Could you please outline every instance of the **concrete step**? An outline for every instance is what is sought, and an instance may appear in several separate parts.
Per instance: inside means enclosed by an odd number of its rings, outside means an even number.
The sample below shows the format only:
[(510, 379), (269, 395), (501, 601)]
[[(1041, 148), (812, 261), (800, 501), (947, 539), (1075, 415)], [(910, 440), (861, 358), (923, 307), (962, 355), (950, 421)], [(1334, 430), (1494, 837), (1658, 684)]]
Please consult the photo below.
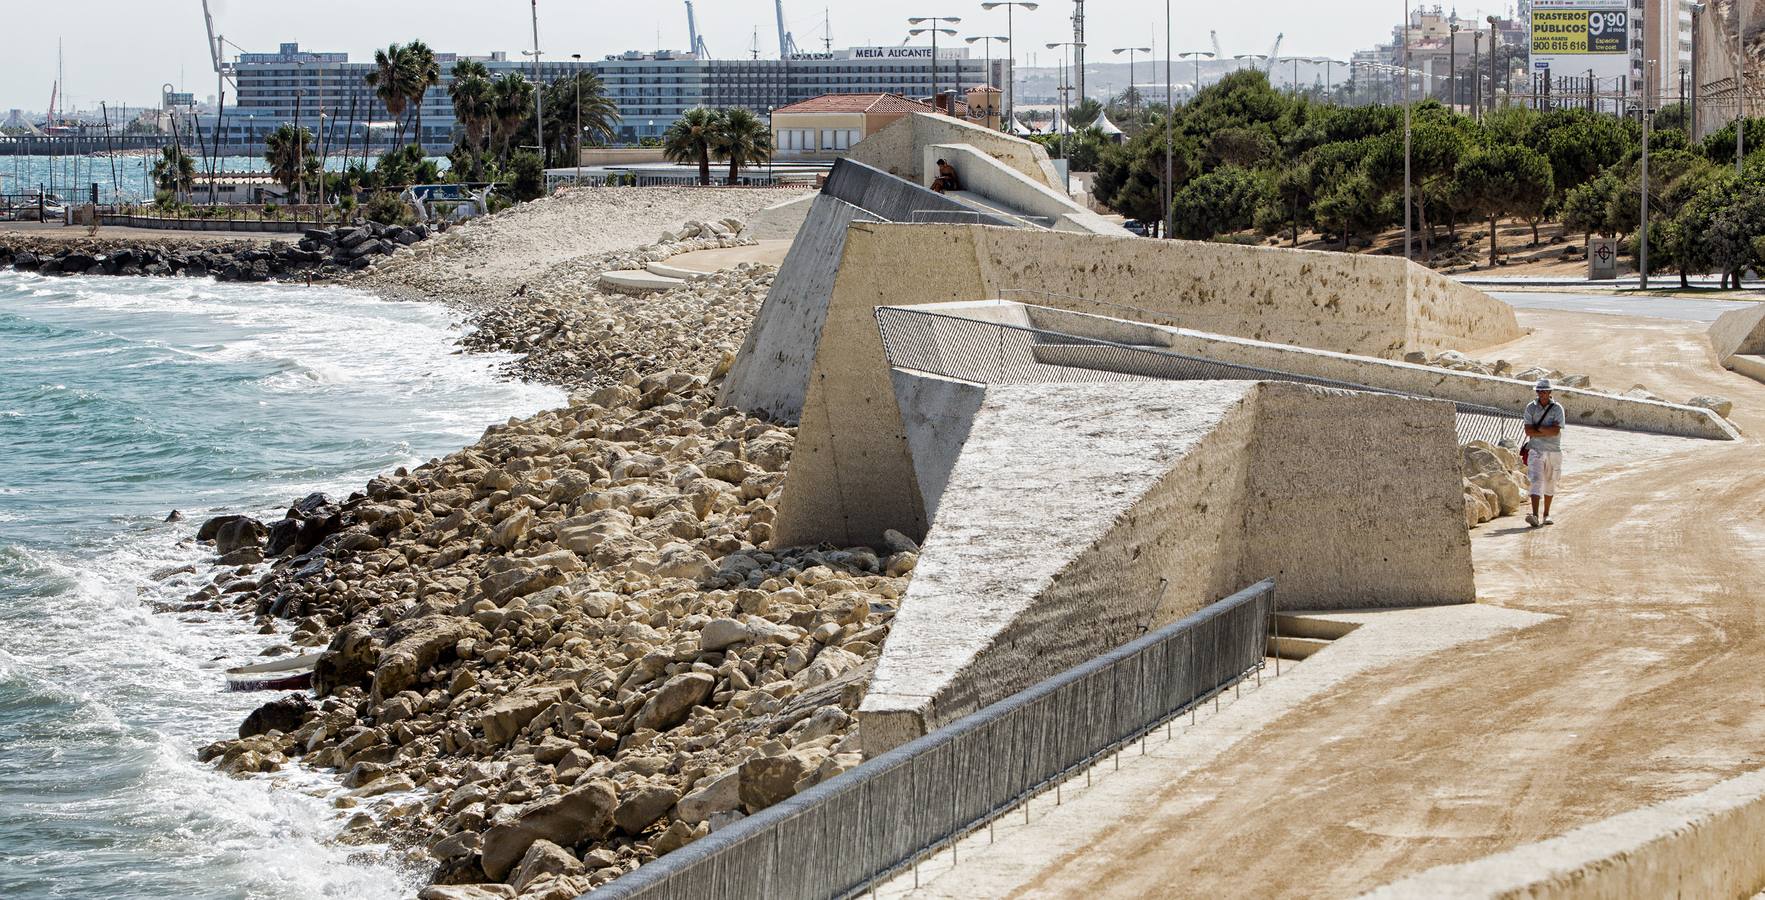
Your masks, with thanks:
[(685, 279), (656, 274), (645, 270), (624, 270), (604, 272), (600, 279), (600, 289), (628, 293), (647, 293), (665, 291), (685, 286)]
[(1736, 354), (1729, 358), (1728, 365), (1731, 370), (1765, 383), (1765, 356)]
[(1283, 633), (1280, 637), (1270, 636), (1268, 643), (1268, 655), (1282, 659), (1295, 661), (1303, 660), (1330, 645), (1331, 641), (1310, 638), (1290, 637)]
[(706, 273), (695, 270), (669, 265), (665, 262), (651, 262), (646, 264), (645, 270), (652, 274), (668, 278), (678, 279), (683, 281), (695, 277), (702, 276)]
[(1306, 638), (1327, 641), (1331, 641), (1342, 637), (1358, 628), (1359, 624), (1334, 619), (1309, 616), (1301, 614), (1284, 613), (1275, 615), (1274, 631), (1283, 637)]

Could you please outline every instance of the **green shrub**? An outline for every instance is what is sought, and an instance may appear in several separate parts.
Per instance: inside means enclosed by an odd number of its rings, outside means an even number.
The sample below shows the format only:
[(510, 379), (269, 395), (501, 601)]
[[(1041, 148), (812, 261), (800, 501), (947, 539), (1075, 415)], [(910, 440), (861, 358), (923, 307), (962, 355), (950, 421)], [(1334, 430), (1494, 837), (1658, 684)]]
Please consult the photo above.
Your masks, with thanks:
[(369, 220), (386, 225), (405, 225), (414, 224), (415, 216), (398, 195), (388, 191), (379, 191), (373, 195), (363, 209), (365, 217)]

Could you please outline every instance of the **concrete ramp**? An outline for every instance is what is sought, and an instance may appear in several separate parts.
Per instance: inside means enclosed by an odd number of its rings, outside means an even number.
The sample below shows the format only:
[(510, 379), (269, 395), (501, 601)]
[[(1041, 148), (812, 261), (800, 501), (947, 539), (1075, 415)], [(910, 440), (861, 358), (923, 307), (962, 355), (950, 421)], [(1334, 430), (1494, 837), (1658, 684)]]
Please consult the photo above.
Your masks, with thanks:
[[(1474, 588), (1450, 405), (1284, 383), (1194, 381), (992, 385), (969, 414), (966, 437), (933, 507), (936, 515), (860, 712), (866, 754), (879, 753), (1185, 615), (1264, 577), (1276, 577), (1283, 608), (1328, 609), (1471, 602)], [(1375, 436), (1341, 428), (1343, 421), (1385, 421), (1390, 429)]]
[(968, 144), (1010, 168), (1050, 189), (1061, 191), (1061, 181), (1045, 149), (1037, 143), (940, 114), (915, 113), (906, 116), (864, 139), (852, 148), (848, 159), (916, 184), (928, 184), (924, 153), (926, 147), (938, 144)]
[(1720, 363), (1738, 371), (1744, 371), (1733, 364), (1733, 357), (1740, 355), (1754, 357), (1765, 356), (1765, 303), (1756, 303), (1724, 313), (1714, 322), (1709, 331), (1711, 342)]

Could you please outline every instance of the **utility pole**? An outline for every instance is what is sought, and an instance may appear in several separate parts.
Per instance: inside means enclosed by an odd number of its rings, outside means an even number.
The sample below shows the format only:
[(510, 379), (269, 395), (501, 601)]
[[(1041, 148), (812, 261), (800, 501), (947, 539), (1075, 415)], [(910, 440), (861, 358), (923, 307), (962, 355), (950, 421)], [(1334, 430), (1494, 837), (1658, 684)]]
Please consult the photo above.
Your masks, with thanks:
[(1165, 116), (1166, 148), (1164, 188), (1164, 237), (1169, 240), (1174, 227), (1173, 196), (1174, 186), (1173, 181), (1174, 175), (1172, 158), (1174, 151), (1174, 102), (1172, 88), (1171, 38), (1172, 34), (1171, 0), (1165, 0), (1166, 35), (1165, 48), (1165, 64), (1167, 111)]
[(1072, 51), (1073, 82), (1081, 102), (1085, 97), (1084, 54), (1086, 44), (1085, 35), (1084, 0), (1074, 0)]
[(1641, 167), (1639, 246), (1638, 272), (1641, 289), (1647, 290), (1649, 270), (1648, 261), (1649, 169), (1649, 150), (1652, 116), (1649, 100), (1655, 86), (1653, 79), (1655, 61), (1647, 61), (1645, 65), (1645, 80), (1641, 100), (1641, 109), (1643, 124)]
[(1746, 121), (1746, 108), (1745, 59), (1743, 41), (1744, 27), (1738, 2), (1735, 6), (1736, 22), (1736, 64), (1735, 77), (1737, 101), (1736, 136), (1736, 158), (1735, 163), (1737, 176), (1742, 173), (1745, 150), (1744, 134)]
[(1702, 3), (1696, 3), (1691, 5), (1692, 29), (1692, 39), (1689, 110), (1687, 132), (1688, 140), (1695, 141), (1699, 138), (1697, 110), (1698, 100), (1698, 63), (1697, 40), (1698, 29), (1697, 24), (1699, 15), (1704, 12), (1706, 5)]
[(1496, 107), (1496, 95), (1499, 82), (1499, 77), (1497, 72), (1498, 46), (1498, 35), (1496, 30), (1497, 18), (1490, 14), (1485, 18), (1490, 27), (1490, 80), (1488, 94), (1488, 110), (1493, 111)]
[(1456, 20), (1449, 25), (1449, 108), (1456, 112), (1459, 101), (1459, 96), (1457, 91), (1456, 70), (1456, 36), (1461, 27)]
[[(581, 188), (581, 150), (580, 146), (581, 136), (580, 114), (581, 92), (581, 72), (579, 66), (573, 68), (573, 78), (576, 83), (576, 138), (571, 142), (575, 152), (575, 176), (574, 187)], [(573, 53), (570, 57), (580, 64), (581, 58), (581, 53)]]
[(540, 49), (537, 25), (537, 0), (531, 0), (532, 27), (534, 48), (533, 53), (533, 67), (535, 90), (536, 116), (536, 141), (539, 147), (542, 161), (542, 185), (544, 181), (543, 170), (546, 166), (546, 146), (543, 136), (543, 85), (540, 79)]
[(1406, 260), (1412, 258), (1412, 195), (1411, 152), (1412, 148), (1410, 90), (1410, 13), (1409, 0), (1405, 0), (1402, 34), (1403, 45), (1402, 60), (1402, 95), (1404, 110), (1404, 256)]
[(1480, 121), (1482, 109), (1481, 99), (1482, 95), (1481, 84), (1482, 79), (1480, 65), (1480, 49), (1482, 38), (1482, 33), (1480, 29), (1473, 33), (1473, 54), (1471, 70), (1472, 82), (1470, 94), (1470, 102), (1473, 121)]

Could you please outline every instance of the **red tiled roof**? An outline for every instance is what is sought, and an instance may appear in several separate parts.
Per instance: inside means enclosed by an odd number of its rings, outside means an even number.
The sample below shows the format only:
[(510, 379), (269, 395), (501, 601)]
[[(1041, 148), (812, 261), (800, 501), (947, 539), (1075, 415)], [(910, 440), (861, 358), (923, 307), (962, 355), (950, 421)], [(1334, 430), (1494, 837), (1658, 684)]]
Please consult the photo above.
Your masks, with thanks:
[(826, 94), (774, 109), (773, 114), (788, 113), (854, 113), (933, 112), (931, 105), (897, 94), (896, 93)]

